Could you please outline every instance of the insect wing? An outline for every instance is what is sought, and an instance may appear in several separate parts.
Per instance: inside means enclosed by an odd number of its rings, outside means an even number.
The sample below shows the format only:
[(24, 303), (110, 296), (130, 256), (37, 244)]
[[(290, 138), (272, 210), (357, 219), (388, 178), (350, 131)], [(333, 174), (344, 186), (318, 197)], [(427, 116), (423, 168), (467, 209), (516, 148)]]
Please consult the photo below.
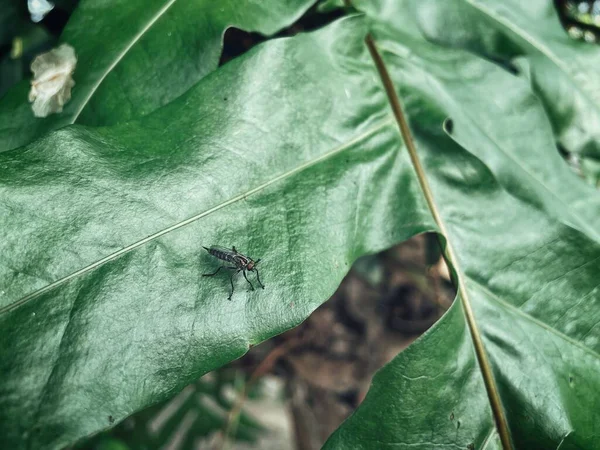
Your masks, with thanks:
[(222, 246), (214, 245), (209, 248), (212, 250), (213, 250), (227, 254), (233, 255), (237, 254), (230, 248), (224, 247)]
[(222, 260), (230, 262), (236, 265), (240, 269), (245, 269), (252, 260), (252, 259), (240, 253), (236, 250), (220, 246), (215, 245), (210, 247), (209, 252), (214, 256)]
[(230, 262), (234, 263), (237, 254), (230, 249), (224, 247), (218, 246), (212, 246), (207, 249), (209, 253), (219, 259)]
[(244, 268), (249, 264), (250, 260), (251, 259), (239, 253), (234, 255), (235, 264), (239, 267), (244, 267)]

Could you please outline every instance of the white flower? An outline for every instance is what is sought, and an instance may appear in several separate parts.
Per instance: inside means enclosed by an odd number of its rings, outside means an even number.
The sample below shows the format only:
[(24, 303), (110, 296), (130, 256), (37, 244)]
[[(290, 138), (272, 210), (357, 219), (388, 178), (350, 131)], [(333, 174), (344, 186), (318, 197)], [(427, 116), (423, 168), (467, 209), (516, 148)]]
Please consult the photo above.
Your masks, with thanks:
[(47, 13), (51, 11), (54, 7), (54, 5), (46, 0), (28, 0), (28, 8), (31, 16), (31, 20), (36, 23), (41, 21)]
[(71, 89), (75, 84), (71, 76), (74, 72), (77, 60), (73, 47), (67, 44), (62, 45), (46, 53), (40, 55), (35, 58), (31, 65), (31, 69), (34, 75), (34, 78), (31, 83), (31, 89), (29, 93), (29, 101), (33, 102), (32, 109), (36, 117), (45, 117), (52, 113), (62, 113), (63, 105), (69, 101), (71, 97)]

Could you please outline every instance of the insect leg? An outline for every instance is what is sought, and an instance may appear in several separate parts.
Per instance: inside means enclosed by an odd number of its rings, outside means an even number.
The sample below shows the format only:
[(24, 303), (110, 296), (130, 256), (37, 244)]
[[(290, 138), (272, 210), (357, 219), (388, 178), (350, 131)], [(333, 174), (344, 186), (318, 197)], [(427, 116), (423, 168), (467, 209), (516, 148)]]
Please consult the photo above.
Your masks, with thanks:
[(258, 282), (262, 289), (266, 288), (265, 287), (260, 280), (259, 275), (259, 273), (257, 269), (255, 267), (254, 270), (256, 273)]
[(210, 277), (216, 275), (220, 270), (221, 269), (226, 266), (220, 266), (215, 272), (208, 274), (203, 274), (203, 276), (208, 277)]
[(246, 272), (244, 269), (242, 272), (244, 276), (244, 277), (249, 284), (250, 284), (251, 288), (251, 290), (254, 290), (254, 288), (252, 284), (248, 278), (247, 277)]
[[(234, 291), (233, 277), (238, 273), (239, 273), (239, 269), (238, 271), (232, 274), (230, 278), (231, 289), (231, 293), (228, 298), (228, 300), (231, 300), (233, 295)], [(234, 268), (230, 267), (228, 268), (232, 269)]]

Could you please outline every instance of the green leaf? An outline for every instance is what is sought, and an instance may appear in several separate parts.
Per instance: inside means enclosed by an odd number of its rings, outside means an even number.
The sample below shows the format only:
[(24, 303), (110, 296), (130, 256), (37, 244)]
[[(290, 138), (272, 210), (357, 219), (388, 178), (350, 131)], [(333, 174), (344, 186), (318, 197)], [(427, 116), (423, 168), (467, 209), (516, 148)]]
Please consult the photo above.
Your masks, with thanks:
[[(0, 433), (10, 447), (58, 448), (111, 425), (106, 417), (112, 416), (116, 422), (138, 410), (169, 397), (201, 375), (242, 355), (248, 347), (298, 324), (332, 294), (354, 260), (366, 252), (377, 252), (433, 226), (413, 179), (407, 156), (382, 146), (380, 130), (396, 131), (363, 40), (365, 29), (361, 19), (342, 20), (318, 33), (273, 41), (222, 67), (178, 100), (139, 121), (111, 128), (65, 127), (24, 148), (0, 154), (0, 228), (5, 234), (0, 243), (0, 327), (1, 333)], [(229, 284), (227, 275), (202, 278), (219, 265), (202, 247), (214, 244), (235, 247), (261, 261), (260, 273), (266, 289), (250, 293), (243, 278), (237, 280), (233, 300), (228, 302)]]
[(485, 57), (511, 66), (530, 80), (531, 87), (541, 100), (550, 119), (556, 138), (567, 151), (577, 154), (581, 161), (582, 169), (596, 184), (600, 182), (600, 94), (600, 53), (597, 46), (570, 39), (560, 24), (553, 1), (540, 0), (523, 1), (513, 0), (499, 2), (494, 0), (453, 0), (441, 2), (433, 0), (404, 4), (427, 39), (443, 45), (463, 48)]
[[(450, 134), (456, 141), (486, 163), (497, 179), (510, 193), (560, 219), (565, 223), (584, 232), (594, 240), (600, 241), (600, 198), (594, 188), (580, 182), (565, 163), (556, 150), (548, 120), (536, 97), (531, 92), (527, 83), (521, 82), (508, 73), (467, 52), (455, 51), (426, 42), (418, 18), (424, 14), (420, 8), (424, 3), (416, 1), (399, 6), (391, 24), (376, 9), (377, 2), (366, 4), (363, 9), (378, 21), (374, 25), (381, 48), (385, 55), (401, 98), (408, 97), (408, 101), (417, 93), (422, 97), (426, 97), (445, 118), (450, 118), (454, 130)], [(562, 30), (557, 22), (557, 32)]]
[(322, 0), (318, 5), (318, 10), (322, 13), (326, 13), (340, 9), (344, 7), (344, 0)]
[(217, 67), (222, 47), (222, 36), (226, 29), (233, 26), (249, 31), (271, 34), (292, 23), (312, 4), (315, 0), (294, 0), (259, 2), (248, 0), (200, 0), (196, 1), (172, 0), (152, 0), (110, 1), (83, 0), (72, 15), (60, 39), (74, 47), (78, 58), (74, 79), (76, 83), (71, 99), (62, 112), (42, 119), (34, 117), (27, 96), (30, 82), (24, 81), (13, 88), (0, 102), (0, 152), (21, 146), (50, 131), (74, 123), (98, 126), (120, 123), (151, 112), (179, 96)]
[[(539, 103), (522, 82), (481, 59), (426, 42), (414, 14), (422, 3), (401, 4), (383, 1), (360, 4), (372, 21), (375, 44), (393, 83), (391, 97), (400, 98), (409, 121), (417, 156), (424, 162), (423, 185), (448, 245), (447, 250), (459, 281), (459, 300), (435, 327), (378, 374), (365, 401), (330, 439), (325, 448), (369, 449), (386, 447), (420, 449), (449, 447), (464, 448), (502, 448), (498, 423), (507, 424), (504, 448), (595, 448), (598, 439), (595, 425), (600, 419), (596, 396), (600, 381), (600, 312), (599, 308), (600, 242), (598, 235), (598, 194), (570, 174), (553, 151), (551, 133)], [(400, 150), (409, 139), (396, 142)]]
[[(353, 261), (427, 230), (441, 234), (460, 289), (459, 300), (433, 329), (381, 371), (363, 405), (328, 442), (330, 448), (498, 447), (500, 434), (518, 448), (593, 448), (599, 412), (594, 395), (600, 386), (598, 282), (600, 254), (596, 208), (599, 196), (551, 155), (552, 133), (542, 106), (524, 80), (477, 56), (432, 44), (423, 37), (410, 11), (391, 1), (363, 4), (374, 36), (373, 57), (363, 43), (368, 26), (360, 16), (340, 20), (316, 33), (271, 41), (215, 71), (178, 99), (137, 121), (106, 128), (74, 126), (58, 130), (24, 148), (0, 154), (0, 227), (6, 236), (0, 243), (0, 351), (0, 432), (10, 447), (58, 448), (109, 426), (108, 415), (119, 421), (134, 412), (169, 397), (202, 374), (244, 353), (249, 346), (295, 325), (332, 294)], [(265, 290), (248, 292), (244, 279), (238, 280), (232, 302), (228, 302), (228, 277), (201, 278), (218, 265), (201, 247), (215, 244), (235, 247), (258, 259)], [(399, 133), (398, 96), (403, 103), (415, 143), (411, 146), (406, 127)], [(495, 426), (493, 411), (509, 432)]]

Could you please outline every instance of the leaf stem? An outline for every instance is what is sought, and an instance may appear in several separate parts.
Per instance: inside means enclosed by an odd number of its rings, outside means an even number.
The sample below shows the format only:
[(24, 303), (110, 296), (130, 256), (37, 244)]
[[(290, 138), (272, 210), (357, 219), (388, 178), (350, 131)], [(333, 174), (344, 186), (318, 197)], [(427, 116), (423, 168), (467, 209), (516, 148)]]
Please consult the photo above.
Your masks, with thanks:
[(411, 133), (393, 84), (384, 62), (378, 51), (373, 37), (370, 33), (366, 38), (366, 44), (378, 71), (403, 139), (408, 151), (420, 185), (426, 199), (429, 208), (442, 234), (446, 237), (445, 254), (446, 261), (456, 272), (456, 280), (458, 292), (469, 329), (491, 407), (500, 439), (504, 450), (512, 450), (513, 448), (504, 411), (492, 371), (474, 315), (467, 290), (464, 284), (464, 277), (461, 272), (445, 226), (434, 200), (432, 192), (417, 153)]

